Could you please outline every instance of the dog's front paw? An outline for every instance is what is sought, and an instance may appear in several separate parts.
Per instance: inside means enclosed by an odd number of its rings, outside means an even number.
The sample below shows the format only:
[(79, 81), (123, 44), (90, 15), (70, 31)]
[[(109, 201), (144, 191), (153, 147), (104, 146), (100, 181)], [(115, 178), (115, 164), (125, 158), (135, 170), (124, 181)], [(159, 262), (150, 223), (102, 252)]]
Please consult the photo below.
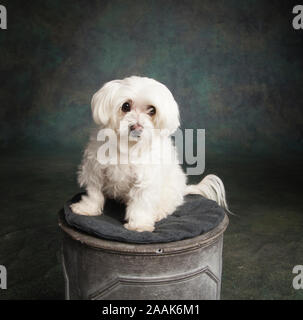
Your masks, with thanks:
[(136, 225), (128, 223), (124, 224), (124, 226), (126, 229), (133, 231), (142, 232), (146, 231), (151, 232), (155, 231), (154, 230), (154, 226), (148, 225)]
[(70, 207), (74, 213), (78, 214), (78, 215), (97, 216), (102, 214), (102, 213), (101, 209), (93, 205), (89, 205), (86, 203), (82, 201), (80, 201), (80, 202), (72, 204)]

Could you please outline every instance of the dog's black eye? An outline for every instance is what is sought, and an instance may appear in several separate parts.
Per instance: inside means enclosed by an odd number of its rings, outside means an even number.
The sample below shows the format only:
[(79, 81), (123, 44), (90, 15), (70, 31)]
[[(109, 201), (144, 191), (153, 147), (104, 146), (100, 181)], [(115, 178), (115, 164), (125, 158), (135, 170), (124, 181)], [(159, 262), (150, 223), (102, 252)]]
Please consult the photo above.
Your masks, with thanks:
[(150, 106), (148, 109), (148, 113), (151, 117), (152, 116), (156, 114), (156, 108), (154, 106)]
[(131, 106), (130, 103), (126, 102), (122, 105), (122, 108), (121, 108), (123, 112), (129, 112), (131, 110)]

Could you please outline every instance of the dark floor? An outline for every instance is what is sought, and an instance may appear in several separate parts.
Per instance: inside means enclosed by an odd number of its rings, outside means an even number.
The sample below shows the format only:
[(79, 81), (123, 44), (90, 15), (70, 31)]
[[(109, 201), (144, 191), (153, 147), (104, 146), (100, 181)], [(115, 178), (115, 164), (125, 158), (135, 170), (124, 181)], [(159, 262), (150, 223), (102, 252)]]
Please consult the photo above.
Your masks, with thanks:
[[(303, 264), (303, 201), (301, 184), (302, 170), (302, 161), (293, 159), (249, 158), (237, 157), (231, 161), (223, 157), (218, 157), (213, 160), (208, 159), (206, 165), (207, 173), (213, 172), (221, 176), (225, 183), (231, 208), (239, 216), (230, 216), (230, 223), (224, 239), (222, 291), (221, 299), (303, 299), (303, 290), (294, 290), (292, 286), (292, 270), (295, 265)], [(57, 226), (57, 213), (64, 202), (79, 190), (76, 181), (75, 174), (80, 158), (79, 151), (55, 154), (50, 152), (25, 154), (7, 153), (1, 156), (0, 172), (1, 176), (0, 249), (0, 265), (6, 265), (8, 273), (8, 290), (0, 290), (0, 299), (64, 299), (64, 282), (60, 262), (60, 233)]]

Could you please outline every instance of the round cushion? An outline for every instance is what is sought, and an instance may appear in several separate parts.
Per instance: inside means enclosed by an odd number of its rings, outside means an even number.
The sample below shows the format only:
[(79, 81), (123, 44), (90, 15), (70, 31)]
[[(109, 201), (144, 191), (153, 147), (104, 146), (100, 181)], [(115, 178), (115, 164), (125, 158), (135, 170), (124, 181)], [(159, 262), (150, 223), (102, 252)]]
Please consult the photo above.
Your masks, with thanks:
[(186, 195), (184, 204), (178, 207), (176, 211), (171, 215), (155, 224), (155, 230), (152, 232), (140, 232), (127, 230), (123, 225), (125, 223), (124, 219), (125, 215), (125, 205), (116, 201), (111, 199), (107, 199), (104, 207), (103, 214), (99, 216), (86, 216), (73, 213), (70, 207), (72, 203), (80, 201), (81, 197), (84, 193), (80, 193), (75, 196), (64, 205), (64, 215), (67, 223), (71, 226), (92, 236), (104, 239), (122, 242), (147, 244), (152, 243), (164, 243), (192, 238), (203, 234), (213, 229), (218, 226), (225, 216), (225, 212), (223, 208), (219, 207), (217, 203), (211, 200), (205, 198), (199, 195)]

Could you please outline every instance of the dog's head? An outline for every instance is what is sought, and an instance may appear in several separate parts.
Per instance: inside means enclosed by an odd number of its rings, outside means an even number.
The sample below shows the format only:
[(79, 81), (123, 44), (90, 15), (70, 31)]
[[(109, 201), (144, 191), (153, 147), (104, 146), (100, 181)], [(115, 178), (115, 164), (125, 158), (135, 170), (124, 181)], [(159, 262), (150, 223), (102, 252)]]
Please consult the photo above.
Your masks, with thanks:
[(97, 124), (107, 128), (110, 128), (118, 132), (122, 126), (126, 127), (131, 135), (139, 139), (146, 129), (161, 129), (161, 134), (166, 133), (168, 135), (172, 134), (180, 125), (179, 118), (179, 113), (178, 106), (173, 96), (167, 87), (156, 80), (144, 77), (132, 76), (121, 80), (114, 80), (107, 83), (98, 91), (94, 95), (91, 102), (93, 118)]

